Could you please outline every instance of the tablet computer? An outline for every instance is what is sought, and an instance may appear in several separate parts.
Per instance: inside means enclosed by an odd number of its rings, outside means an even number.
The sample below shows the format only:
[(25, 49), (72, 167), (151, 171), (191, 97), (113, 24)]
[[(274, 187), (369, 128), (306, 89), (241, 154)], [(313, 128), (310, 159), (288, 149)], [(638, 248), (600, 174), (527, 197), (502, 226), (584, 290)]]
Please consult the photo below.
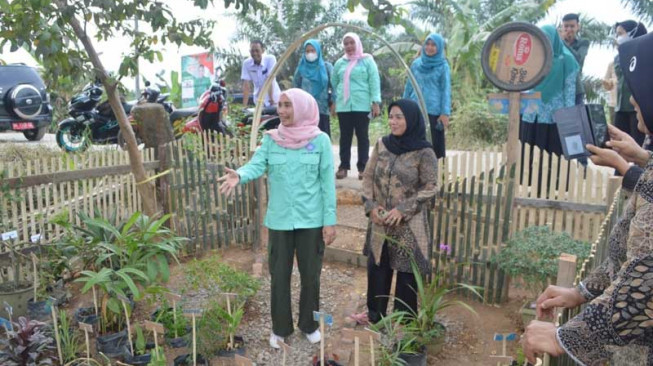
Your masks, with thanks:
[(591, 155), (585, 147), (586, 144), (592, 144), (601, 147), (605, 147), (605, 143), (608, 139), (607, 123), (603, 106), (598, 104), (590, 104), (588, 105), (578, 105), (557, 110), (554, 114), (553, 118), (558, 130), (564, 156), (570, 160)]

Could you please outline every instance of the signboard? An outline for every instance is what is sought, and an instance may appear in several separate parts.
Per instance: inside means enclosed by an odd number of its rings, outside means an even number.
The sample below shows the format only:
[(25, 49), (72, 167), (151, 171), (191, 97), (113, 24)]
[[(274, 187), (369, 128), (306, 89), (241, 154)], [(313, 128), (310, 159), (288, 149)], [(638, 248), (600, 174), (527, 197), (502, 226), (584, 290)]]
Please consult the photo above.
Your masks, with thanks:
[(537, 27), (529, 23), (513, 22), (497, 28), (488, 38), (483, 48), (481, 61), (483, 70), (487, 78), (498, 88), (508, 91), (522, 91), (530, 89), (537, 85), (548, 73), (551, 67), (552, 59), (552, 46), (545, 34)]
[(181, 63), (182, 108), (198, 106), (198, 101), (203, 92), (209, 89), (212, 83), (214, 66), (214, 59), (213, 54), (208, 52), (192, 55), (182, 56)]
[[(541, 107), (541, 95), (538, 91), (533, 93), (521, 93), (520, 108), (520, 114), (529, 113), (537, 113)], [(504, 94), (492, 93), (488, 95), (488, 100), (490, 108), (493, 113), (504, 114), (509, 114), (509, 94)]]

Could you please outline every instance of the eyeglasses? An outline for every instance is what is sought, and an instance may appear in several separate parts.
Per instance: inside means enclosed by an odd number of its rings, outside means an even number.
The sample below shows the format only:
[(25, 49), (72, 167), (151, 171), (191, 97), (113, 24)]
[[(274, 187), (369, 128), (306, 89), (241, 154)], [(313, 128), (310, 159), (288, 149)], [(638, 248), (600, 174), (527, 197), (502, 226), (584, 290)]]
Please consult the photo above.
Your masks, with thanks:
[(405, 118), (404, 114), (398, 113), (396, 114), (388, 114), (388, 118), (391, 119), (403, 119)]

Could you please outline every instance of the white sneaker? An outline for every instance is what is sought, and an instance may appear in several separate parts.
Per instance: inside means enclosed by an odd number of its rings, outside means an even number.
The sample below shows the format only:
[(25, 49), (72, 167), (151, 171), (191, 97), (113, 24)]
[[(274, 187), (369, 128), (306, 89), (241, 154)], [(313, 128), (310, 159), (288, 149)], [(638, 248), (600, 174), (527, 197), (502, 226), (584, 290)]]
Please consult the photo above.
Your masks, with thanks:
[(284, 338), (276, 335), (273, 333), (271, 333), (269, 341), (269, 345), (273, 348), (275, 349), (279, 349), (280, 347), (279, 343), (277, 342), (284, 342)]
[(306, 337), (308, 341), (312, 344), (315, 344), (321, 341), (321, 334), (319, 330), (317, 330), (310, 334), (307, 334), (306, 332)]

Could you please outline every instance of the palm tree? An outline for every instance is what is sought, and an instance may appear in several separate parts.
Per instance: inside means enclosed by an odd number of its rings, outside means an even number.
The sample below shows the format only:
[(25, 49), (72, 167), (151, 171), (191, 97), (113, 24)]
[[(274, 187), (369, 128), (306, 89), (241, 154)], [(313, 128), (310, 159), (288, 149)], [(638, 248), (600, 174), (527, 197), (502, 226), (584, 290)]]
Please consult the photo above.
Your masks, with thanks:
[(650, 0), (622, 0), (621, 2), (625, 5), (631, 8), (634, 13), (644, 21), (653, 22), (653, 2)]

